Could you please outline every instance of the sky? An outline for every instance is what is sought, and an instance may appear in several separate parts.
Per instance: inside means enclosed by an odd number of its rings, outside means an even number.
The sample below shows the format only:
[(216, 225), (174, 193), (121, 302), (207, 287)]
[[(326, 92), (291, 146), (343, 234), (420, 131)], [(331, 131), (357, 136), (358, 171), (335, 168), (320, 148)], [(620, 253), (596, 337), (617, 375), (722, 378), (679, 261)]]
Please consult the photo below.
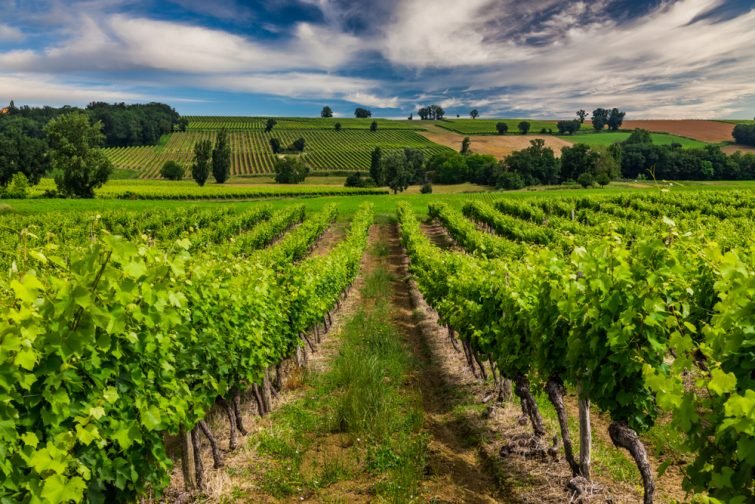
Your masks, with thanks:
[(351, 116), (356, 106), (370, 108), (376, 117), (405, 117), (424, 105), (441, 104), (450, 116), (465, 116), (475, 107), (482, 117), (572, 118), (576, 110), (615, 106), (627, 111), (627, 118), (753, 118), (755, 114), (755, 0), (604, 0), (582, 1), (544, 0), (79, 0), (0, 0), (0, 104), (15, 100), (16, 105), (85, 105), (91, 101), (128, 102), (160, 101), (175, 107), (181, 114), (315, 116), (327, 104), (339, 116)]

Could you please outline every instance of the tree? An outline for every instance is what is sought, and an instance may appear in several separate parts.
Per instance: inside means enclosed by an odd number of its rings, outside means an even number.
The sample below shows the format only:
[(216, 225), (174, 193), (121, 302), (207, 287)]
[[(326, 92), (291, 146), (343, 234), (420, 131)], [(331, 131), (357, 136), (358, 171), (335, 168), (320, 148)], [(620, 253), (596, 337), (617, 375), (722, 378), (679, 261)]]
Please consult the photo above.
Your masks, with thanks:
[(630, 134), (630, 136), (622, 143), (627, 144), (652, 144), (653, 142), (651, 134), (648, 130), (637, 128)]
[(755, 146), (755, 124), (737, 124), (734, 128), (732, 132), (732, 136), (737, 144)]
[(333, 113), (332, 109), (328, 106), (324, 106), (320, 114), (322, 118), (331, 118), (333, 117)]
[(496, 125), (496, 129), (498, 133), (498, 134), (505, 135), (508, 130), (508, 124), (504, 122), (498, 122)]
[(268, 118), (265, 125), (265, 132), (270, 132), (277, 124), (277, 120), (273, 118)]
[(432, 194), (433, 190), (432, 188), (432, 184), (428, 182), (427, 182), (422, 185), (420, 190), (421, 194)]
[(371, 154), (370, 176), (371, 176), (377, 186), (381, 186), (385, 185), (385, 178), (382, 170), (382, 166), (381, 162), (382, 154), (380, 147), (375, 147)]
[(113, 169), (112, 165), (99, 147), (104, 141), (105, 137), (102, 131), (102, 124), (98, 122), (91, 124), (87, 114), (80, 112), (74, 112), (69, 114), (61, 115), (51, 120), (44, 128), (50, 143), (50, 157), (54, 171), (54, 178), (59, 192), (67, 196), (76, 196), (89, 198), (94, 197), (94, 189), (101, 187), (108, 179)]
[(477, 119), (475, 118), (479, 117), (479, 112), (477, 109), (473, 109), (470, 113), (470, 115), (472, 119)]
[(470, 149), (471, 141), (469, 137), (467, 136), (468, 137), (464, 137), (461, 148), (460, 153), (463, 155), (469, 154), (471, 152)]
[(381, 168), (386, 180), (386, 184), (393, 190), (394, 194), (398, 192), (403, 192), (409, 185), (412, 179), (412, 175), (407, 165), (405, 155), (401, 152), (392, 151), (381, 157)]
[(357, 171), (351, 174), (346, 178), (344, 186), (347, 187), (365, 187), (367, 184), (365, 180), (362, 176), (362, 173)]
[(277, 138), (270, 138), (269, 143), (274, 154), (278, 154), (282, 151), (281, 147), (281, 143), (279, 139)]
[(580, 124), (583, 124), (588, 114), (585, 110), (581, 109), (579, 110), (578, 110), (576, 114)]
[(308, 167), (301, 157), (295, 156), (293, 157), (285, 157), (277, 159), (274, 166), (275, 176), (276, 183), (289, 184), (297, 184), (303, 182), (310, 171)]
[(571, 135), (578, 131), (581, 127), (581, 123), (577, 120), (562, 120), (557, 122), (557, 128), (560, 134), (567, 134)]
[(493, 155), (479, 154), (468, 154), (465, 158), (467, 169), (467, 181), (483, 185), (495, 185), (499, 169), (499, 164), (497, 159)]
[(334, 126), (336, 132), (337, 130), (337, 132), (341, 131), (342, 127), (341, 123), (340, 122), (336, 122)]
[(355, 117), (358, 118), (369, 118), (373, 115), (372, 114), (370, 110), (363, 108), (359, 107), (355, 109)]
[(410, 117), (409, 115), (408, 120), (411, 120), (409, 121), (413, 120), (413, 113), (410, 113)]
[(546, 147), (543, 139), (538, 138), (530, 141), (530, 147), (514, 152), (507, 157), (504, 162), (504, 171), (518, 174), (522, 179), (525, 185), (530, 185), (545, 184), (550, 185), (559, 183), (559, 161), (555, 156), (554, 152), (551, 148)]
[(592, 120), (593, 128), (597, 131), (603, 130), (606, 125), (608, 121), (609, 115), (609, 111), (605, 109), (601, 108), (596, 108), (592, 113)]
[(427, 169), (433, 173), (433, 182), (441, 184), (455, 184), (462, 183), (469, 180), (469, 175), (467, 161), (467, 157), (455, 152), (446, 152), (434, 156), (428, 161)]
[(212, 173), (217, 183), (222, 184), (230, 177), (231, 157), (231, 151), (226, 130), (225, 129), (221, 129), (216, 138), (216, 144), (212, 154)]
[(592, 174), (588, 172), (585, 172), (580, 175), (577, 179), (577, 183), (579, 183), (583, 188), (587, 188), (592, 186), (594, 183), (594, 179)]
[(427, 107), (423, 107), (418, 110), (418, 114), (422, 120), (442, 120), (445, 115), (445, 111), (442, 107), (433, 104)]
[(412, 182), (418, 184), (424, 183), (426, 181), (425, 158), (424, 152), (420, 149), (406, 148), (404, 150), (404, 155), (408, 168), (413, 175)]
[(297, 139), (292, 143), (292, 145), (293, 149), (299, 152), (303, 152), (305, 148), (306, 143), (305, 138), (301, 137)]
[(160, 171), (161, 177), (166, 179), (175, 181), (180, 180), (184, 177), (185, 173), (184, 168), (180, 164), (172, 160), (168, 160), (170, 161), (166, 161)]
[(600, 155), (596, 152), (591, 150), (589, 146), (585, 144), (574, 144), (573, 146), (561, 148), (561, 180), (578, 180), (583, 173), (596, 174), (598, 164), (600, 160)]
[(204, 186), (210, 174), (210, 169), (212, 150), (212, 142), (209, 140), (203, 140), (195, 144), (194, 153), (194, 161), (192, 165), (192, 177), (199, 186)]
[(518, 128), (520, 132), (522, 135), (526, 135), (530, 129), (531, 125), (528, 121), (523, 121), (518, 124)]
[(377, 131), (378, 127), (378, 125), (377, 121), (372, 121), (371, 125), (370, 126), (370, 131), (373, 132)]
[(185, 117), (181, 117), (178, 121), (177, 123), (177, 127), (179, 131), (183, 132), (187, 131), (189, 123), (189, 119)]
[(625, 112), (621, 111), (617, 108), (613, 108), (610, 112), (607, 119), (606, 123), (611, 131), (616, 131), (620, 128), (623, 123), (624, 118), (626, 114)]
[(6, 120), (0, 129), (0, 186), (6, 187), (16, 173), (23, 173), (31, 184), (37, 184), (50, 167), (47, 142), (42, 138), (42, 132), (36, 128), (37, 124), (24, 118), (14, 118)]

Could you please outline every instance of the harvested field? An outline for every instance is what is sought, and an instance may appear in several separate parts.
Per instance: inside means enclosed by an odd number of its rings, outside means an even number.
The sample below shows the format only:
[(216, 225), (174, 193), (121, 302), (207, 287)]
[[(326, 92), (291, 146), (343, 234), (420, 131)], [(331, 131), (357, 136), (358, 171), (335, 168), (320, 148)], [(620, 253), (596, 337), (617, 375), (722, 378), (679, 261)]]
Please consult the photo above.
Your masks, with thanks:
[(728, 145), (721, 150), (727, 154), (733, 154), (738, 151), (744, 154), (755, 154), (755, 147), (735, 144), (736, 145)]
[(710, 120), (630, 120), (623, 123), (622, 129), (630, 129), (640, 128), (655, 132), (663, 132), (695, 139), (706, 142), (716, 143), (724, 141), (731, 141), (734, 124)]
[[(501, 135), (470, 136), (471, 142), (471, 149), (475, 153), (492, 155), (500, 159), (518, 150), (524, 149), (530, 146), (530, 141), (537, 138), (545, 140), (546, 146), (551, 147), (558, 157), (562, 148), (571, 146), (572, 142), (550, 135), (530, 135), (508, 134)], [(428, 127), (428, 130), (420, 133), (431, 141), (454, 149), (458, 151), (465, 136), (448, 131), (438, 127)]]

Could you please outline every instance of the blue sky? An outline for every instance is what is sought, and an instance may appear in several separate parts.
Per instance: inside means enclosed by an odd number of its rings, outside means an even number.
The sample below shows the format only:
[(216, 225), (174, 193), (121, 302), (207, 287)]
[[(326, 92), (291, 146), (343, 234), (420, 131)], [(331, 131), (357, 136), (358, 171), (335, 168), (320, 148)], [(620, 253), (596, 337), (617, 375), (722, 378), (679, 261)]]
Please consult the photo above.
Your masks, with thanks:
[(372, 109), (377, 117), (404, 117), (424, 104), (439, 103), (455, 116), (476, 107), (483, 117), (571, 117), (575, 110), (617, 106), (628, 111), (628, 118), (752, 118), (755, 114), (755, 0), (597, 0), (581, 2), (554, 0), (249, 0), (0, 0), (0, 103), (14, 99), (17, 104), (84, 105), (90, 101), (167, 102), (183, 114), (250, 115), (317, 115), (323, 105), (330, 105), (338, 115), (350, 116), (357, 105)]

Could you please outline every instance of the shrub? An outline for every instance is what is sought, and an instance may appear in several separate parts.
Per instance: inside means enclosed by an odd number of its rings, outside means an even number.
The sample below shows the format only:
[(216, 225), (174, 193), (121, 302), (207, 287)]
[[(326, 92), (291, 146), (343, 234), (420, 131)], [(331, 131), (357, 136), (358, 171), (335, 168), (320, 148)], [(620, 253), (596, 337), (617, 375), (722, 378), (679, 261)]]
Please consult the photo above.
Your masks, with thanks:
[(422, 185), (420, 191), (423, 194), (430, 194), (433, 192), (432, 185), (431, 183), (427, 182)]
[(305, 138), (301, 137), (297, 139), (292, 143), (292, 145), (293, 149), (299, 152), (303, 152), (305, 148), (306, 143)]
[(518, 128), (521, 134), (523, 134), (523, 135), (527, 134), (531, 127), (530, 123), (526, 121), (523, 121), (518, 124)]
[(504, 172), (499, 175), (497, 184), (497, 188), (501, 189), (512, 190), (522, 189), (525, 185), (525, 182), (522, 176), (517, 173), (513, 172)]
[(279, 139), (277, 138), (270, 138), (269, 143), (273, 152), (273, 154), (277, 154), (281, 153), (282, 149), (281, 148), (281, 143)]
[(2, 191), (2, 197), (12, 199), (24, 199), (28, 196), (29, 182), (25, 174), (21, 172), (17, 172), (12, 175), (11, 180), (7, 188), (0, 187)]
[(755, 146), (755, 124), (737, 124), (733, 130), (732, 135), (736, 143), (739, 144)]
[(277, 183), (288, 184), (295, 184), (303, 182), (309, 173), (309, 168), (303, 160), (299, 157), (285, 157), (276, 160), (274, 168), (276, 174), (275, 179)]
[(595, 184), (594, 183), (594, 179), (591, 173), (585, 172), (580, 175), (577, 179), (577, 183), (579, 183), (582, 187), (586, 188), (590, 187)]
[(336, 132), (337, 131), (341, 131), (342, 127), (342, 126), (340, 122), (336, 122), (334, 126)]
[(346, 178), (344, 186), (347, 187), (365, 187), (366, 183), (363, 177), (361, 172), (354, 172)]
[(498, 133), (499, 134), (504, 135), (508, 131), (508, 127), (507, 123), (503, 122), (498, 122), (496, 125), (496, 129)]
[(610, 182), (611, 180), (607, 173), (599, 173), (595, 179), (595, 180), (599, 185), (603, 186), (607, 186)]
[(377, 131), (378, 127), (378, 125), (377, 121), (373, 121), (370, 126), (370, 131), (374, 132)]
[(185, 168), (175, 161), (171, 160), (166, 161), (160, 171), (161, 177), (170, 180), (176, 181), (180, 180), (184, 177), (185, 173)]

